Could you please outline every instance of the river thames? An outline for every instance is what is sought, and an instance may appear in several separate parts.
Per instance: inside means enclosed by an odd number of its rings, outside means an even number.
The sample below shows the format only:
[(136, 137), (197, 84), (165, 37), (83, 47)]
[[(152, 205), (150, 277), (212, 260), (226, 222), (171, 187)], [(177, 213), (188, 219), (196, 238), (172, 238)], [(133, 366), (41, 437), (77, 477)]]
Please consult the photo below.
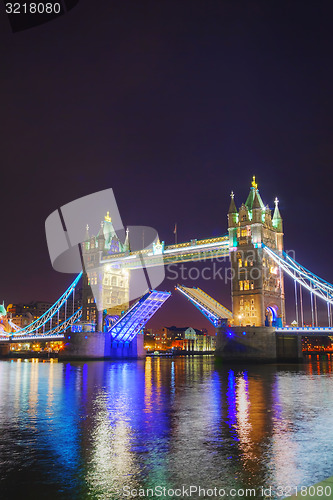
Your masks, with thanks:
[(295, 493), (295, 488), (311, 485), (333, 475), (333, 450), (330, 436), (333, 425), (333, 361), (317, 358), (299, 365), (215, 365), (213, 357), (154, 358), (138, 361), (63, 363), (57, 361), (11, 360), (0, 362), (0, 479), (1, 499), (23, 498), (46, 499), (109, 499), (140, 498), (153, 492), (156, 498), (186, 498), (192, 486), (191, 498), (212, 498), (212, 490), (224, 492), (238, 499), (247, 488), (255, 488), (257, 498), (273, 498), (280, 498)]

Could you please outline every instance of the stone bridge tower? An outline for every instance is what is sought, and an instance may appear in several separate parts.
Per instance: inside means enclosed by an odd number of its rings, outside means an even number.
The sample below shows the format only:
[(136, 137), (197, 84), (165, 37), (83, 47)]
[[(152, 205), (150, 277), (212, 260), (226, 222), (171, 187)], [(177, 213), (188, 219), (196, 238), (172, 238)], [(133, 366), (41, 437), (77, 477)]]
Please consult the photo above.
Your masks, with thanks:
[(125, 242), (120, 241), (114, 229), (109, 212), (108, 212), (101, 224), (99, 232), (96, 236), (89, 236), (89, 229), (88, 225), (85, 240), (82, 246), (82, 252), (85, 265), (85, 272), (83, 275), (83, 290), (82, 319), (85, 321), (96, 323), (98, 330), (102, 330), (103, 316), (103, 311), (112, 316), (120, 316), (124, 310), (127, 310), (129, 305), (129, 272), (123, 269), (118, 265), (114, 266), (102, 263), (102, 257), (107, 255), (119, 253), (125, 255), (129, 250), (129, 240), (127, 231)]
[(275, 201), (275, 206), (273, 218), (269, 206), (265, 206), (261, 198), (254, 176), (250, 191), (245, 203), (243, 203), (237, 211), (232, 191), (231, 196), (231, 201), (228, 213), (229, 249), (232, 272), (232, 281), (231, 285), (232, 303), (235, 326), (244, 326), (248, 325), (261, 326), (281, 326), (285, 324), (285, 304), (283, 275), (277, 264), (263, 251), (262, 242), (280, 254), (283, 249), (283, 229), (282, 220), (279, 210), (277, 197)]

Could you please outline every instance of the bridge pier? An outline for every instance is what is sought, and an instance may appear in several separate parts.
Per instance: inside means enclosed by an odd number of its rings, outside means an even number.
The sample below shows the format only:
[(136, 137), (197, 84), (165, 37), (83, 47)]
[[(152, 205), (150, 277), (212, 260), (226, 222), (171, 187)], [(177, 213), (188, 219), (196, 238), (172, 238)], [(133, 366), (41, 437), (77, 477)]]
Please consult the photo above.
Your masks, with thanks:
[(59, 360), (89, 359), (125, 359), (129, 358), (136, 359), (145, 358), (146, 352), (143, 347), (143, 342), (144, 338), (143, 334), (139, 334), (134, 338), (132, 342), (116, 342), (112, 340), (110, 333), (106, 332), (66, 332), (64, 343), (65, 349), (59, 352)]
[(140, 333), (135, 336), (132, 342), (111, 341), (111, 345), (110, 358), (113, 359), (132, 358), (137, 359), (141, 359), (146, 357), (146, 352), (144, 348), (144, 335)]
[(268, 363), (280, 361), (299, 362), (303, 360), (302, 348), (300, 335), (292, 336), (281, 335), (277, 334), (274, 327), (261, 327), (247, 326), (245, 327), (219, 327), (217, 333), (217, 338), (215, 355), (217, 359), (228, 362), (241, 361)]
[(276, 332), (277, 360), (297, 361), (301, 362), (303, 361), (302, 342), (302, 334), (292, 335), (282, 335)]

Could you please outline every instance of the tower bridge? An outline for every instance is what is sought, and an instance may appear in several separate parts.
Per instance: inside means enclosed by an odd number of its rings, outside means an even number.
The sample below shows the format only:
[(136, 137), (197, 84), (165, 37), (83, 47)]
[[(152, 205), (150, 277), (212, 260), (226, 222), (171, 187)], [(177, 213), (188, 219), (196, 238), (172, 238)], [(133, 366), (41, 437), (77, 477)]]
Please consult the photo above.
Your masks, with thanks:
[[(217, 258), (229, 258), (231, 269), (231, 286), (232, 312), (198, 288), (189, 288), (180, 284), (175, 288), (192, 303), (217, 328), (217, 354), (224, 359), (273, 360), (279, 358), (301, 358), (300, 338), (304, 335), (333, 336), (333, 328), (331, 305), (333, 301), (333, 285), (320, 278), (291, 258), (283, 251), (283, 223), (276, 197), (273, 214), (268, 205), (264, 205), (254, 176), (249, 194), (245, 202), (237, 209), (233, 191), (228, 212), (228, 235), (168, 245), (156, 238), (147, 248), (131, 249), (131, 233), (127, 229), (125, 241), (120, 240), (113, 227), (110, 215), (106, 215), (97, 236), (90, 235), (88, 226), (82, 251), (85, 269), (48, 311), (25, 328), (18, 328), (0, 308), (0, 340), (2, 347), (17, 342), (30, 342), (35, 340), (64, 339), (66, 343), (65, 355), (69, 357), (139, 357), (144, 355), (142, 329), (147, 322), (169, 297), (170, 293), (152, 289), (149, 284), (149, 269), (182, 262), (212, 261)], [(284, 280), (285, 274), (294, 280), (296, 323), (293, 327), (286, 327)], [(136, 273), (146, 274), (148, 278), (146, 285), (133, 302), (131, 294), (131, 277)], [(317, 297), (327, 304), (328, 327), (318, 326)], [(306, 327), (304, 323), (303, 300), (303, 290), (310, 294), (311, 304), (311, 327)], [(73, 297), (81, 279), (82, 299), (79, 305)]]

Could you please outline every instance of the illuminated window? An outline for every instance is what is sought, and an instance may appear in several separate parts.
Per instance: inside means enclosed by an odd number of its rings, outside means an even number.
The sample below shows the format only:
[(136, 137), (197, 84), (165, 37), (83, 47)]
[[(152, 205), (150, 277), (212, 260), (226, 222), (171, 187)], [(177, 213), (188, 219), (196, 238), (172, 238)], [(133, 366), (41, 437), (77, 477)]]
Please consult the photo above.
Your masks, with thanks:
[(251, 289), (252, 291), (254, 288), (254, 283), (252, 280), (250, 285)]
[(242, 259), (240, 258), (239, 257), (238, 262), (239, 267), (242, 267)]
[(242, 290), (243, 290), (243, 281), (239, 281), (239, 289)]
[(244, 263), (245, 267), (247, 267), (248, 263), (248, 262), (246, 259)]
[(246, 228), (241, 230), (241, 235), (242, 237), (246, 237), (247, 235), (247, 229)]
[(254, 304), (254, 299), (251, 299), (251, 304)]
[(249, 290), (249, 280), (245, 280), (244, 283), (244, 290)]
[(244, 302), (244, 300), (242, 299), (240, 299), (240, 305), (243, 306)]

